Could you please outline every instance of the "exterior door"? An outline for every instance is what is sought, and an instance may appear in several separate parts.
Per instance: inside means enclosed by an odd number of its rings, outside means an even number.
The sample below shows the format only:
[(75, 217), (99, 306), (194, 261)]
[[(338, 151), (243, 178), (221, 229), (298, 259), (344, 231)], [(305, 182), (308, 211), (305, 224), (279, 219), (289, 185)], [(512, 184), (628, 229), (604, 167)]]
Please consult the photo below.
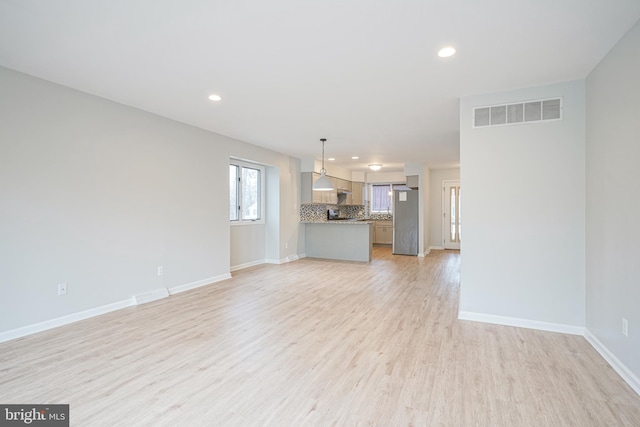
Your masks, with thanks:
[(460, 249), (461, 235), (461, 187), (459, 181), (443, 181), (443, 205), (444, 210), (443, 215), (443, 245), (445, 249)]

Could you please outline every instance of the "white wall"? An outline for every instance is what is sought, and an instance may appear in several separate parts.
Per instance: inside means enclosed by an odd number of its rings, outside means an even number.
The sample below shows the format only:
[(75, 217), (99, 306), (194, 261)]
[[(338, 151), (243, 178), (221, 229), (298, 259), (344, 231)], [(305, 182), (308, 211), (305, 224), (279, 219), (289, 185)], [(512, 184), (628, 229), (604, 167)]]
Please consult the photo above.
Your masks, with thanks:
[[(461, 184), (464, 189), (464, 236), (462, 246), (460, 316), (464, 317), (581, 333), (585, 320), (585, 263), (584, 259), (585, 237), (585, 150), (584, 81), (576, 81), (501, 93), (461, 98), (460, 110), (461, 150)], [(563, 96), (564, 106), (564, 120), (529, 124), (472, 129), (472, 107)]]
[(430, 248), (435, 248), (442, 249), (444, 245), (443, 238), (443, 209), (442, 205), (443, 187), (443, 181), (449, 181), (460, 180), (460, 168), (452, 168), (450, 169), (441, 169), (431, 170), (430, 177), (430, 182), (431, 198), (429, 207), (430, 215), (430, 228), (431, 232), (429, 244)]
[(242, 225), (233, 225), (230, 229), (230, 265), (232, 271), (238, 269), (245, 267), (264, 263), (266, 258), (266, 224), (244, 224)]
[(366, 173), (366, 183), (400, 183), (406, 181), (405, 175), (403, 171), (393, 172), (370, 172)]
[(266, 165), (266, 189), (265, 224), (244, 224), (231, 226), (231, 269), (234, 270), (263, 263), (281, 263), (296, 259), (299, 257), (298, 248), (304, 248), (304, 239), (298, 244), (300, 233), (304, 234), (304, 230), (300, 231), (299, 216), (300, 191), (299, 186), (300, 168), (298, 160), (262, 149), (254, 146), (247, 155), (253, 156), (254, 161), (276, 163), (278, 167)]
[(351, 174), (351, 181), (356, 182), (362, 182), (364, 183), (366, 179), (365, 176), (365, 172), (359, 171), (352, 171)]
[[(325, 166), (326, 174), (330, 176), (346, 180), (352, 180), (352, 172), (348, 169), (335, 165), (325, 159), (324, 166)], [(301, 163), (301, 172), (313, 172), (320, 173), (322, 166), (322, 161), (314, 159), (304, 159)]]
[[(134, 295), (162, 287), (168, 288), (228, 276), (230, 268), (230, 228), (228, 218), (228, 162), (230, 156), (249, 159), (269, 165), (280, 174), (275, 181), (280, 193), (271, 212), (277, 218), (265, 225), (265, 246), (278, 260), (298, 253), (299, 160), (28, 76), (0, 67), (0, 254), (1, 266), (0, 333), (127, 299)], [(68, 283), (68, 296), (57, 297), (57, 285), (60, 281)], [(165, 276), (158, 277), (156, 270), (162, 264)]]
[[(614, 48), (593, 71), (586, 80), (587, 99), (586, 156), (587, 188), (586, 197), (586, 325), (588, 330), (636, 376), (636, 390), (640, 391), (640, 332), (640, 264), (638, 260), (640, 236), (640, 199), (637, 194), (640, 181), (640, 89), (638, 77), (640, 73), (640, 25), (639, 22)], [(621, 334), (621, 325), (623, 316), (629, 321), (629, 338)]]

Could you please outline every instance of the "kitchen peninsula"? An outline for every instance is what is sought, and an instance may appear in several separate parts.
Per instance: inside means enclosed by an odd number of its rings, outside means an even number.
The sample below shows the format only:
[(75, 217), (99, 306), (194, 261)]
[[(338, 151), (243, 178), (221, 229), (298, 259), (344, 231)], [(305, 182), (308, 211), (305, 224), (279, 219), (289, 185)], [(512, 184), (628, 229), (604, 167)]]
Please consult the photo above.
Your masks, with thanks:
[(373, 221), (357, 220), (337, 220), (331, 221), (326, 220), (312, 222), (300, 221), (305, 224), (306, 257), (322, 258), (338, 260), (369, 262), (372, 260), (373, 232)]

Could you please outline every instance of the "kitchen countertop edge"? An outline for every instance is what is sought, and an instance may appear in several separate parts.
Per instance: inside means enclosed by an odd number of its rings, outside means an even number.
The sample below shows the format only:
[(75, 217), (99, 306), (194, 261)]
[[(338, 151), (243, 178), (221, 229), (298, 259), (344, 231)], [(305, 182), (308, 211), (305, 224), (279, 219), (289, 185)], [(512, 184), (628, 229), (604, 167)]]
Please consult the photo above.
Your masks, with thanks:
[(299, 223), (306, 224), (347, 224), (351, 225), (372, 224), (376, 222), (373, 220), (359, 220), (355, 221), (343, 220), (326, 220), (324, 221), (302, 221)]

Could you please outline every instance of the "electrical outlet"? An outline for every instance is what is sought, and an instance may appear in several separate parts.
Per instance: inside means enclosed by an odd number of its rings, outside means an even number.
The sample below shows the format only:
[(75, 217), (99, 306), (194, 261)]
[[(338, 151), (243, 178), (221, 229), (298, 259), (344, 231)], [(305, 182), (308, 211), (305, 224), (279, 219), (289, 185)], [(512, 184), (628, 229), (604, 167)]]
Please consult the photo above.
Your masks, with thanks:
[(622, 318), (622, 334), (628, 337), (628, 321), (626, 318)]
[(157, 275), (159, 276), (163, 276), (163, 266), (159, 266), (157, 269)]
[(67, 283), (59, 283), (58, 286), (58, 294), (59, 296), (66, 295), (67, 293)]

